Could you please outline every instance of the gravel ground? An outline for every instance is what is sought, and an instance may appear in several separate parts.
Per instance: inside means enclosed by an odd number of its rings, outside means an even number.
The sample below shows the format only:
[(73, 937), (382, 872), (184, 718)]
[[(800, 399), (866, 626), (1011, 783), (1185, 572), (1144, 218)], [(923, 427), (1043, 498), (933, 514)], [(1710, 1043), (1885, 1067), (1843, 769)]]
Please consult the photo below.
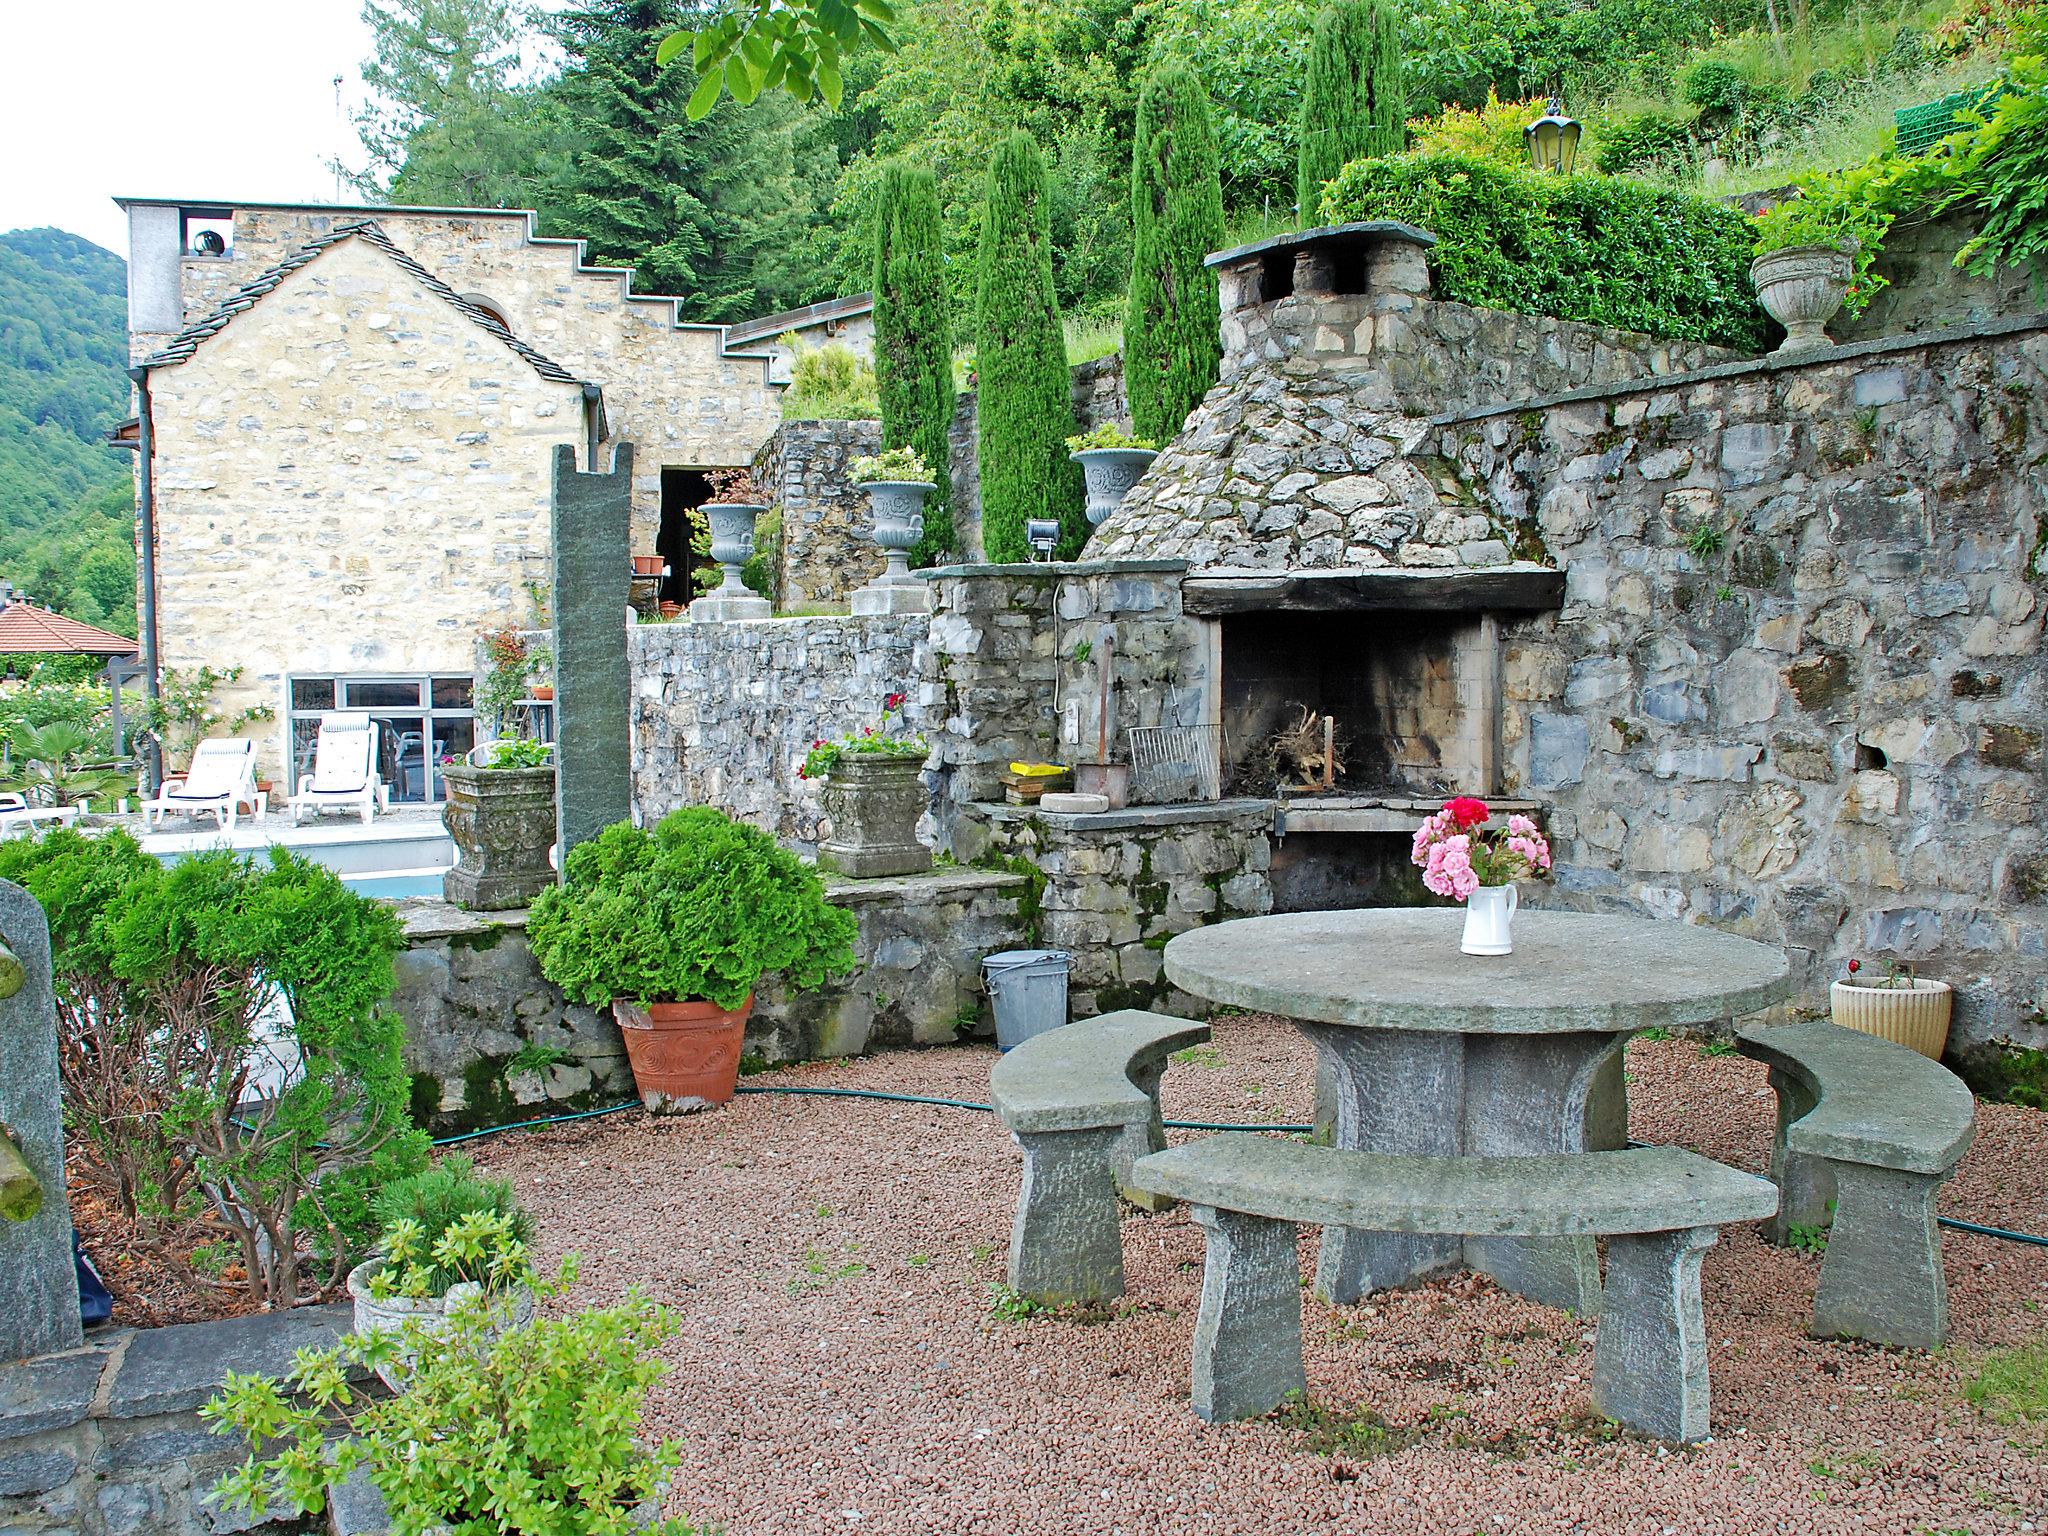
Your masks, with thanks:
[[(1466, 1275), (1343, 1310), (1303, 1301), (1311, 1408), (1253, 1423), (1207, 1427), (1186, 1406), (1188, 1359), (1202, 1238), (1183, 1212), (1125, 1220), (1128, 1295), (1111, 1317), (994, 1317), (1020, 1160), (992, 1118), (942, 1107), (752, 1094), (720, 1113), (660, 1121), (633, 1114), (474, 1144), (481, 1163), (513, 1179), (537, 1218), (544, 1252), (580, 1251), (586, 1301), (608, 1300), (636, 1281), (675, 1308), (682, 1325), (650, 1416), (684, 1451), (674, 1511), (732, 1536), (846, 1532), (1085, 1536), (1476, 1533), (1684, 1536), (2048, 1531), (2048, 1455), (2039, 1426), (2000, 1427), (1960, 1400), (1973, 1352), (2023, 1339), (2043, 1324), (2048, 1251), (1952, 1232), (1945, 1239), (1955, 1342), (1936, 1357), (1809, 1340), (1801, 1332), (1819, 1260), (1766, 1246), (1751, 1226), (1725, 1228), (1703, 1271), (1713, 1368), (1713, 1440), (1681, 1452), (1613, 1432), (1590, 1415), (1591, 1329), (1568, 1314), (1528, 1303)], [(1631, 1046), (1632, 1132), (1761, 1172), (1767, 1161), (1773, 1109), (1761, 1066), (1680, 1040)], [(1276, 1020), (1220, 1019), (1213, 1049), (1170, 1069), (1163, 1089), (1170, 1119), (1297, 1121), (1309, 1116), (1313, 1061), (1301, 1037)], [(2048, 1170), (2039, 1154), (2048, 1116), (2021, 1108), (1983, 1107), (1979, 1140), (1941, 1202), (1945, 1214), (2048, 1232)], [(864, 1087), (985, 1101), (992, 1052), (959, 1047), (792, 1069), (748, 1083)], [(1314, 1231), (1303, 1232), (1304, 1273), (1312, 1273)]]

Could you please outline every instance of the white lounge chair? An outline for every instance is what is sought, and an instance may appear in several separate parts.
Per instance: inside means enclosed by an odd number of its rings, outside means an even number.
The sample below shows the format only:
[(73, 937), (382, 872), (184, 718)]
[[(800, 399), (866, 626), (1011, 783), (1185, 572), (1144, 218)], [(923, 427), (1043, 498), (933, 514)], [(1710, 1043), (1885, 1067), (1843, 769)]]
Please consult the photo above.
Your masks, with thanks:
[(166, 814), (213, 815), (222, 831), (233, 831), (243, 803), (251, 805), (255, 819), (260, 819), (267, 807), (255, 786), (255, 742), (244, 739), (208, 739), (197, 744), (187, 774), (166, 779), (156, 797), (143, 805), (146, 829), (160, 825)]
[(290, 805), (295, 826), (306, 811), (321, 812), (330, 809), (357, 811), (367, 826), (378, 809), (388, 810), (388, 791), (376, 770), (376, 727), (367, 713), (350, 711), (323, 714), (317, 731), (313, 772), (292, 797)]
[(85, 806), (42, 807), (30, 806), (21, 794), (14, 792), (0, 793), (0, 840), (18, 834), (34, 837), (47, 825), (75, 826)]

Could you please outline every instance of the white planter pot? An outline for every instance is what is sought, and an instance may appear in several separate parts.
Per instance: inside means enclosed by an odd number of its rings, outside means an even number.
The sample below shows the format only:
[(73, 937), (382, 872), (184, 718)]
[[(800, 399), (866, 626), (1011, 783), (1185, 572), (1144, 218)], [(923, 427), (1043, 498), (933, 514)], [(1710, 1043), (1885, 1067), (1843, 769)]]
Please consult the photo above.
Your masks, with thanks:
[(1512, 952), (1512, 920), (1519, 907), (1518, 889), (1512, 884), (1498, 886), (1482, 886), (1466, 900), (1467, 915), (1461, 946), (1462, 953), (1479, 956), (1503, 956)]
[(1853, 277), (1852, 253), (1835, 247), (1812, 246), (1781, 249), (1756, 258), (1751, 265), (1751, 279), (1760, 303), (1787, 331), (1787, 339), (1777, 350), (1779, 355), (1804, 352), (1832, 344), (1824, 328), (1840, 309)]
[[(382, 1257), (373, 1257), (356, 1266), (347, 1277), (346, 1286), (353, 1303), (353, 1328), (356, 1333), (399, 1332), (409, 1323), (417, 1323), (425, 1333), (439, 1333), (447, 1327), (447, 1313), (457, 1303), (481, 1291), (474, 1283), (457, 1284), (443, 1297), (414, 1299), (395, 1296), (380, 1300), (371, 1294), (370, 1279), (387, 1263)], [(504, 1299), (504, 1317), (499, 1327), (522, 1325), (532, 1319), (535, 1305), (531, 1291), (522, 1287), (507, 1293)], [(389, 1366), (380, 1366), (377, 1373), (388, 1388), (400, 1390), (396, 1372)], [(401, 1363), (409, 1362), (418, 1352), (401, 1346), (397, 1353)]]
[(1895, 987), (1835, 981), (1830, 988), (1831, 1015), (1835, 1023), (1904, 1045), (1937, 1061), (1943, 1054), (1951, 1018), (1953, 995), (1949, 983), (1918, 978)]

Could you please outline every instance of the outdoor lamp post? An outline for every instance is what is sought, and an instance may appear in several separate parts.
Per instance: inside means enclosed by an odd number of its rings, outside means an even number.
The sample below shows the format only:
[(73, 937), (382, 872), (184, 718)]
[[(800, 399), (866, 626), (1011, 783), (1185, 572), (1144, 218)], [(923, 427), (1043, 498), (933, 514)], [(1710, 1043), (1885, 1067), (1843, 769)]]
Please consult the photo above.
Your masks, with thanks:
[(1550, 97), (1545, 115), (1526, 126), (1523, 132), (1531, 163), (1535, 169), (1569, 174), (1573, 173), (1583, 125), (1564, 114), (1560, 98)]

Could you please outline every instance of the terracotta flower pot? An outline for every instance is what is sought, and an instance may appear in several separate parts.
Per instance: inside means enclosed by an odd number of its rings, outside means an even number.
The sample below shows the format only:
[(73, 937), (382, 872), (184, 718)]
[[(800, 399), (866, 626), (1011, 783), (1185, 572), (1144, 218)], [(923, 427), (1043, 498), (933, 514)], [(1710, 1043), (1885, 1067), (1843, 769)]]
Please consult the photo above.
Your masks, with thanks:
[(554, 685), (550, 684), (530, 686), (530, 697), (537, 702), (553, 702), (555, 692)]
[(727, 1104), (735, 1093), (746, 1024), (754, 1001), (751, 992), (738, 1010), (722, 1010), (709, 1001), (657, 1002), (645, 1009), (624, 999), (612, 1003), (643, 1104), (652, 1113), (680, 1113)]
[(1944, 1052), (1954, 998), (1949, 983), (1918, 978), (1895, 987), (1834, 981), (1829, 992), (1833, 1022), (1904, 1045), (1931, 1059), (1939, 1060)]
[(663, 573), (666, 562), (664, 556), (657, 555), (632, 555), (633, 575), (637, 577), (660, 577)]

